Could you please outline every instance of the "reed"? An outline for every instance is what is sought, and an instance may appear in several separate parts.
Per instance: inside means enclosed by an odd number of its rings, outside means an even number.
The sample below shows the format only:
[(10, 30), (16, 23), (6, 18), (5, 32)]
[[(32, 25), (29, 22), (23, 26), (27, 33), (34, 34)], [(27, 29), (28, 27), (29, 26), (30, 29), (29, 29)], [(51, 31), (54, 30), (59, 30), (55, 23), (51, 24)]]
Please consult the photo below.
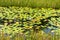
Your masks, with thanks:
[(49, 7), (56, 8), (60, 8), (60, 0), (32, 0), (34, 1), (30, 0), (0, 0), (0, 6), (20, 6), (27, 7), (25, 6), (30, 7), (37, 7), (41, 8), (42, 7), (47, 7), (45, 8)]
[[(53, 35), (49, 34), (51, 33), (47, 34), (42, 31), (37, 32), (39, 33), (34, 32), (30, 32), (32, 33), (27, 36), (23, 35), (25, 34), (18, 33), (13, 36), (15, 37), (12, 37), (12, 39), (11, 38), (9, 35), (6, 36), (5, 37), (3, 32), (0, 33), (0, 40), (35, 40), (39, 39), (37, 40), (60, 40), (60, 38), (55, 34)], [(2, 35), (2, 36), (1, 37), (1, 35)]]

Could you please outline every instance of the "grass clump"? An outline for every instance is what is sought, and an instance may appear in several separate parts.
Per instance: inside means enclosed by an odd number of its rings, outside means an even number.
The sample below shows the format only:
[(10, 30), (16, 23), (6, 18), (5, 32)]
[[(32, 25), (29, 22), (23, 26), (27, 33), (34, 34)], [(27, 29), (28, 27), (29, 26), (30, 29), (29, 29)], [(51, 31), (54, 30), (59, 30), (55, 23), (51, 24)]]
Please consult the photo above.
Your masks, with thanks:
[(32, 0), (34, 1), (30, 0), (0, 0), (0, 6), (14, 6), (27, 7), (37, 7), (42, 8), (42, 7), (46, 8), (48, 7), (51, 8), (49, 7), (54, 8), (60, 8), (60, 0)]

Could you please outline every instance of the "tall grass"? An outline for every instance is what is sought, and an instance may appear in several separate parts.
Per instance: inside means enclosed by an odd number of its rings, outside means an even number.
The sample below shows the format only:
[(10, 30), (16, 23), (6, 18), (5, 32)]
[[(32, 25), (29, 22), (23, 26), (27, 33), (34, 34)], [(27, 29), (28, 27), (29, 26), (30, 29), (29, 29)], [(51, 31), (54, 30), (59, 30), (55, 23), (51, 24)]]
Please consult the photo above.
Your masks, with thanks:
[(60, 0), (0, 0), (0, 6), (21, 6), (26, 7), (24, 6), (31, 7), (40, 7), (38, 8), (45, 7), (51, 7), (56, 8), (60, 8)]
[(60, 37), (55, 34), (53, 35), (49, 34), (51, 33), (47, 34), (42, 31), (41, 31), (37, 33), (35, 32), (31, 32), (31, 34), (27, 36), (23, 35), (25, 34), (21, 34), (19, 33), (14, 35), (14, 37), (12, 37), (12, 39), (11, 38), (9, 35), (6, 36), (5, 37), (3, 32), (0, 33), (0, 40), (55, 40), (60, 40)]

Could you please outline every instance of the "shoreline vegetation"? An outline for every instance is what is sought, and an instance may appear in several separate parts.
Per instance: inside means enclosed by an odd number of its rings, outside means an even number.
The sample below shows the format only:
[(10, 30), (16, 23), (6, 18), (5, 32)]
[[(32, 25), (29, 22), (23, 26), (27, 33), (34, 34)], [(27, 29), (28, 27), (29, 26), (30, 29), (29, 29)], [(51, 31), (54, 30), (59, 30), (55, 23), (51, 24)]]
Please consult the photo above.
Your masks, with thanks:
[(60, 0), (32, 0), (34, 1), (30, 0), (0, 0), (0, 6), (17, 6), (22, 7), (20, 6), (25, 7), (30, 7), (35, 8), (33, 7), (38, 8), (60, 8)]
[(37, 33), (36, 33), (32, 31), (31, 34), (30, 34), (26, 36), (26, 35), (22, 33), (18, 33), (13, 36), (8, 35), (10, 34), (5, 34), (4, 32), (0, 32), (0, 40), (38, 40), (36, 39), (41, 40), (60, 40), (60, 35), (55, 34), (53, 35), (49, 34), (51, 33), (47, 34), (42, 31), (41, 31)]

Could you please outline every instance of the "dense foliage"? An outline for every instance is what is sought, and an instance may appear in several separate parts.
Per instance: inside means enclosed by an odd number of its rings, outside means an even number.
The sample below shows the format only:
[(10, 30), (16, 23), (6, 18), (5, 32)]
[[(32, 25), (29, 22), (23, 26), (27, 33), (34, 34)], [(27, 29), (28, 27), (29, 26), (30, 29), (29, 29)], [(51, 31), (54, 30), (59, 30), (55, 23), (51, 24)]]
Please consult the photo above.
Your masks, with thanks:
[(55, 8), (60, 8), (60, 0), (32, 0), (34, 1), (30, 0), (0, 0), (0, 6), (18, 6), (22, 7), (20, 6), (25, 7), (37, 7), (41, 8), (44, 7), (45, 8), (49, 7), (50, 9), (50, 7)]
[[(35, 8), (21, 7), (0, 7), (0, 31), (4, 31), (5, 33), (12, 34), (20, 32), (22, 33), (28, 33), (33, 30), (37, 32), (39, 31), (37, 30), (42, 30), (46, 28), (51, 28), (49, 29), (53, 30), (58, 28), (59, 30), (60, 26), (59, 28), (60, 24), (60, 9), (56, 10), (58, 9), (46, 8), (48, 9), (43, 8), (39, 9), (40, 8)], [(29, 32), (27, 32), (27, 31), (28, 31)]]

